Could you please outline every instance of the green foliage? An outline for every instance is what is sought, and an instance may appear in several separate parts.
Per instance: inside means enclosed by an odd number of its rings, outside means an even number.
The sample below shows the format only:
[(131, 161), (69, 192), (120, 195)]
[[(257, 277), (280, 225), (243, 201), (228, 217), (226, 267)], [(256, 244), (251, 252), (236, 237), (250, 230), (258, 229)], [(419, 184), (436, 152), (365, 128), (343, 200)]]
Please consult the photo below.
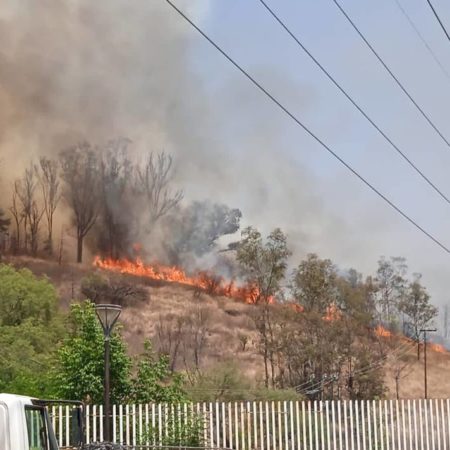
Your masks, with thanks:
[(203, 439), (205, 423), (203, 417), (190, 409), (188, 404), (185, 411), (182, 404), (177, 407), (173, 406), (169, 406), (168, 410), (162, 421), (163, 425), (161, 430), (157, 424), (154, 428), (151, 424), (143, 434), (140, 439), (141, 444), (148, 443), (159, 446), (178, 447), (182, 446), (191, 447), (202, 447), (204, 444)]
[(291, 253), (287, 246), (287, 236), (278, 228), (272, 231), (264, 242), (260, 232), (252, 227), (248, 227), (242, 231), (242, 238), (237, 248), (237, 259), (247, 278), (250, 283), (258, 287), (259, 295), (258, 301), (267, 302), (269, 297), (275, 295), (279, 290), (281, 281), (284, 277), (287, 265), (287, 260)]
[(6, 265), (0, 265), (0, 326), (17, 326), (23, 324), (26, 320), (30, 320), (34, 324), (49, 325), (51, 321), (56, 314), (57, 296), (56, 291), (46, 278), (38, 279), (27, 269), (16, 270), (12, 266)]
[[(92, 403), (102, 403), (103, 394), (104, 356), (104, 338), (102, 329), (96, 316), (94, 304), (88, 301), (78, 304), (72, 304), (68, 320), (68, 335), (58, 351), (53, 376), (54, 389), (57, 396), (70, 399), (79, 399)], [(117, 326), (111, 337), (110, 343), (111, 361), (110, 371), (111, 381), (111, 402), (121, 402), (127, 397), (131, 389), (130, 380), (131, 361), (127, 354), (125, 345), (120, 334), (120, 330)]]
[(235, 401), (257, 401), (268, 400), (266, 401), (298, 400), (303, 398), (292, 389), (270, 389), (259, 386), (255, 386), (238, 368), (232, 361), (228, 361), (221, 364), (216, 365), (204, 374), (199, 374), (191, 385), (185, 387), (191, 401), (196, 402)]
[(430, 297), (426, 290), (426, 288), (421, 284), (419, 275), (417, 275), (415, 280), (408, 285), (406, 293), (398, 305), (399, 311), (405, 314), (408, 318), (410, 327), (412, 331), (412, 337), (418, 342), (420, 335), (420, 330), (424, 328), (437, 316), (438, 310), (430, 302)]
[(315, 311), (321, 313), (325, 313), (328, 307), (335, 302), (337, 291), (336, 282), (337, 278), (336, 269), (330, 260), (326, 259), (320, 259), (316, 254), (309, 254), (306, 260), (302, 261), (294, 271), (291, 283), (292, 293), (296, 301), (305, 308), (306, 311)]
[[(89, 403), (102, 403), (103, 397), (104, 351), (104, 338), (102, 329), (96, 316), (94, 304), (88, 301), (78, 304), (72, 304), (68, 320), (69, 334), (58, 351), (52, 379), (54, 384), (56, 395), (63, 398), (76, 399), (81, 399)], [(110, 340), (111, 363), (110, 367), (111, 387), (111, 401), (118, 403), (129, 401), (142, 403), (153, 402), (162, 402), (173, 403), (185, 400), (181, 375), (171, 373), (168, 359), (165, 355), (159, 356), (155, 355), (149, 342), (145, 342), (145, 352), (137, 358), (135, 376), (131, 376), (133, 363), (126, 350), (126, 346), (120, 333), (120, 327), (116, 326)]]
[(51, 366), (51, 356), (63, 333), (62, 323), (56, 309), (56, 292), (53, 286), (45, 279), (39, 279), (26, 269), (16, 270), (12, 266), (0, 265), (0, 341), (0, 391), (26, 395), (47, 397), (51, 392), (51, 386), (48, 374)]
[(170, 363), (169, 358), (165, 355), (158, 356), (154, 353), (150, 341), (144, 343), (144, 352), (139, 358), (137, 362), (137, 372), (135, 377), (132, 382), (132, 397), (134, 402), (141, 403), (155, 402), (160, 403), (177, 403), (187, 400), (183, 388), (183, 378), (181, 374), (172, 373), (170, 369)]

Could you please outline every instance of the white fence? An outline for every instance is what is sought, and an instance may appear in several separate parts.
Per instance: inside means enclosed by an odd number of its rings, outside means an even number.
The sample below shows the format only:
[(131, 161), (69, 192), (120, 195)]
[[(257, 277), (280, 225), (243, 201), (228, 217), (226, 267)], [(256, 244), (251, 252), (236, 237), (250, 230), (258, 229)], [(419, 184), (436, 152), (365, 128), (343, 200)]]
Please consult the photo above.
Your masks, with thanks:
[[(238, 450), (417, 450), (450, 450), (450, 400), (428, 400), (325, 401), (305, 402), (290, 401), (276, 402), (247, 402), (186, 404), (173, 406), (157, 404), (113, 406), (113, 434), (118, 443), (130, 445), (160, 443), (167, 434), (171, 418), (179, 418), (182, 424), (186, 417), (194, 416), (200, 419), (203, 445), (210, 447), (223, 447)], [(103, 437), (103, 406), (88, 406), (86, 410), (86, 433), (88, 442), (102, 441)], [(52, 409), (53, 422), (60, 445), (65, 445), (69, 440), (69, 411), (62, 407)], [(145, 437), (145, 432), (150, 429), (156, 430), (152, 438)]]

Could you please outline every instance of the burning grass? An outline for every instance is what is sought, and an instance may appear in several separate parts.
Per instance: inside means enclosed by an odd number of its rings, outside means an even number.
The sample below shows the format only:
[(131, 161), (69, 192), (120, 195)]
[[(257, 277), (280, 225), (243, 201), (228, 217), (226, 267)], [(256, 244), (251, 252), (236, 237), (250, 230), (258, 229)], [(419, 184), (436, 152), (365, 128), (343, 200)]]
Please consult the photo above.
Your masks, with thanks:
[[(159, 281), (173, 282), (197, 288), (211, 295), (219, 295), (239, 300), (249, 304), (255, 304), (259, 302), (261, 297), (259, 290), (256, 286), (250, 284), (238, 286), (234, 281), (227, 282), (224, 278), (207, 271), (200, 271), (193, 275), (189, 275), (181, 268), (174, 266), (166, 266), (158, 263), (150, 264), (146, 264), (139, 258), (133, 261), (126, 259), (116, 260), (97, 256), (94, 260), (93, 265), (99, 268), (123, 274), (133, 275)], [(269, 302), (274, 304), (274, 299), (270, 297)]]

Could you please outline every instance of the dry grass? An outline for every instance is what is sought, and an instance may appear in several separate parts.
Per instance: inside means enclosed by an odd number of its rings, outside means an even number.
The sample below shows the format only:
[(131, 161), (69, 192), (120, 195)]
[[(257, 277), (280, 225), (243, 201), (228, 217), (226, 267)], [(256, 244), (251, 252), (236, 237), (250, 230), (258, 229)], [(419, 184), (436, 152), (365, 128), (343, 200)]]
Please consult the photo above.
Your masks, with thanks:
[[(161, 319), (165, 324), (179, 317), (188, 316), (200, 308), (204, 311), (207, 317), (207, 340), (202, 367), (207, 368), (217, 363), (232, 360), (252, 379), (258, 379), (262, 372), (262, 362), (255, 349), (257, 334), (252, 319), (253, 307), (224, 297), (212, 297), (203, 293), (199, 295), (191, 288), (172, 283), (152, 282), (135, 277), (113, 274), (107, 276), (120, 277), (129, 282), (140, 284), (147, 292), (147, 300), (131, 306), (125, 307), (121, 317), (123, 328), (123, 334), (128, 344), (130, 353), (136, 354), (142, 351), (144, 339), (155, 340), (156, 326)], [(97, 270), (88, 265), (65, 264), (60, 266), (54, 262), (24, 257), (12, 257), (5, 261), (11, 263), (17, 267), (26, 267), (39, 276), (46, 276), (55, 284), (61, 299), (61, 307), (66, 310), (72, 298), (81, 299), (80, 286), (82, 278)], [(450, 391), (450, 380), (447, 375), (450, 365), (450, 353), (438, 353), (429, 349), (428, 354), (428, 394), (430, 398), (448, 398)], [(400, 398), (423, 398), (423, 352), (420, 361), (417, 360), (415, 348), (412, 346), (407, 356), (408, 366), (403, 373), (400, 382)], [(399, 361), (387, 359), (385, 380), (388, 390), (388, 397), (395, 398), (395, 368)], [(242, 351), (242, 335), (247, 338), (246, 350)]]

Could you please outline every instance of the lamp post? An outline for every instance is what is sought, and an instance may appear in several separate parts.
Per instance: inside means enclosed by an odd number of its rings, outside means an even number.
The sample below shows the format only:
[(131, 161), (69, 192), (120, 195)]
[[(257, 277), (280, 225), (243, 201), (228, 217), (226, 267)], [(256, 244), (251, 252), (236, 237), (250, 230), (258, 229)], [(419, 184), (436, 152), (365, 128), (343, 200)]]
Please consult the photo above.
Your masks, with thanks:
[(426, 333), (429, 332), (435, 332), (438, 330), (434, 329), (420, 329), (419, 331), (420, 333), (424, 333), (424, 398), (427, 399), (427, 351), (426, 353), (427, 344)]
[(110, 338), (112, 330), (119, 317), (121, 312), (121, 308), (119, 305), (105, 304), (99, 304), (95, 307), (97, 316), (101, 324), (104, 334), (104, 440), (107, 442), (112, 442), (110, 422), (111, 411), (110, 410)]

